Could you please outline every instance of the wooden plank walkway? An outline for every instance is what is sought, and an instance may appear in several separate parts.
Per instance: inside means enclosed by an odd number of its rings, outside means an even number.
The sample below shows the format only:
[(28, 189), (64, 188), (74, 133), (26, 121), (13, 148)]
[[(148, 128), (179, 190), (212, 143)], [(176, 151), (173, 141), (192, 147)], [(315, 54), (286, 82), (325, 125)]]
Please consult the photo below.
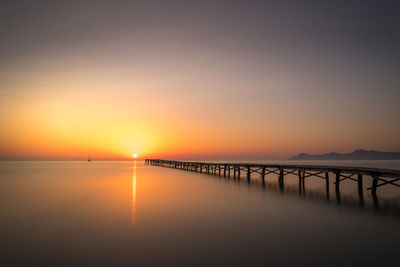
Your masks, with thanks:
[(361, 199), (363, 192), (363, 176), (368, 176), (372, 178), (371, 186), (366, 189), (370, 190), (372, 195), (376, 197), (377, 189), (385, 185), (399, 187), (400, 174), (400, 170), (373, 168), (334, 166), (310, 165), (273, 164), (232, 163), (217, 163), (178, 161), (158, 159), (146, 159), (145, 164), (173, 168), (211, 174), (227, 177), (240, 178), (243, 173), (249, 182), (252, 174), (255, 173), (260, 174), (263, 184), (267, 175), (274, 174), (278, 176), (279, 186), (283, 191), (284, 185), (284, 180), (285, 176), (290, 174), (298, 176), (299, 184), (299, 190), (304, 189), (305, 179), (309, 177), (317, 177), (326, 180), (327, 191), (329, 191), (329, 182), (330, 174), (333, 174), (335, 189), (339, 194), (340, 184), (343, 180), (350, 180), (358, 183), (358, 189)]

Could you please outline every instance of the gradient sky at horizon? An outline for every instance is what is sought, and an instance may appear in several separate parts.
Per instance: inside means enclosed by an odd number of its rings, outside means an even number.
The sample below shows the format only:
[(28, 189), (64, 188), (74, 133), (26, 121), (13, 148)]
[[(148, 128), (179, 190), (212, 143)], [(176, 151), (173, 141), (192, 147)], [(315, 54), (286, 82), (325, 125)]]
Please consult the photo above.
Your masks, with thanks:
[(125, 159), (138, 152), (139, 157), (157, 157), (189, 159), (283, 159), (298, 153), (349, 152), (359, 148), (387, 151), (400, 151), (399, 97), (400, 93), (400, 6), (397, 1), (348, 1), (237, 1), (3, 1), (0, 10), (0, 121), (0, 159), (84, 159), (90, 152), (98, 158)]

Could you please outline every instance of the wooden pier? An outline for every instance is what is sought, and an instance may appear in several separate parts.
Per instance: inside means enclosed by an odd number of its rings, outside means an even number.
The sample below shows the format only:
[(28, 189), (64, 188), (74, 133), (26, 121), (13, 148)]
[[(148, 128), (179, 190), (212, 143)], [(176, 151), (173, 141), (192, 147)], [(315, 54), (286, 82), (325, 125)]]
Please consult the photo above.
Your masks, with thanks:
[(190, 171), (217, 175), (231, 178), (231, 177), (240, 179), (243, 174), (249, 183), (253, 174), (258, 174), (264, 185), (268, 175), (277, 175), (279, 187), (283, 192), (284, 188), (284, 180), (287, 175), (294, 175), (298, 177), (299, 187), (300, 192), (305, 188), (305, 179), (311, 177), (317, 177), (326, 180), (327, 193), (329, 194), (330, 177), (333, 177), (335, 189), (340, 199), (340, 183), (345, 180), (350, 180), (356, 182), (357, 184), (360, 197), (360, 201), (363, 200), (363, 176), (371, 177), (371, 185), (366, 189), (375, 197), (377, 193), (377, 189), (383, 186), (388, 185), (399, 187), (400, 174), (400, 170), (373, 168), (335, 166), (305, 165), (273, 164), (230, 163), (216, 163), (175, 161), (158, 159), (146, 159), (145, 164), (166, 167)]

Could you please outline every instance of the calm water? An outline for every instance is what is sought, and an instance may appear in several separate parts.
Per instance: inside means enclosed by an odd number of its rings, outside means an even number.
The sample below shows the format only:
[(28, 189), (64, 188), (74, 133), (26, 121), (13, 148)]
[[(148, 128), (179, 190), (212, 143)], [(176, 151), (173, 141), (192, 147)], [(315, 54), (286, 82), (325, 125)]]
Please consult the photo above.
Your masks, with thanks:
[[(326, 199), (324, 181), (310, 180), (306, 183), (307, 193), (301, 198), (296, 191), (296, 179), (285, 179), (285, 193), (278, 193), (275, 177), (267, 178), (266, 187), (262, 187), (256, 178), (250, 185), (244, 179), (240, 181), (209, 175), (151, 166), (146, 166), (141, 162), (0, 162), (0, 266), (137, 266), (150, 265), (173, 266), (235, 266), (258, 265), (267, 266), (398, 266), (398, 241), (400, 237), (400, 217), (396, 208), (400, 198), (400, 189), (383, 191), (378, 191), (381, 210), (369, 208), (370, 195), (365, 193), (367, 205), (362, 208), (357, 205), (357, 185), (349, 183), (343, 185), (342, 199), (339, 206), (332, 191)], [(355, 163), (378, 167), (399, 168), (399, 162), (381, 162)], [(334, 165), (342, 165), (336, 161)]]

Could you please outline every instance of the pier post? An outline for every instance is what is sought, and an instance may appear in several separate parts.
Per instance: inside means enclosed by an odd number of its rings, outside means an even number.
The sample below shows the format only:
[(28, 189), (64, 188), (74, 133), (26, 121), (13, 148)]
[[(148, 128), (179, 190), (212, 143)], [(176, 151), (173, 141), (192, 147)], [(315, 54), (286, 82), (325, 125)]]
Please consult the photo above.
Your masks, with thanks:
[(237, 176), (239, 180), (240, 178), (240, 167), (238, 164), (237, 169)]
[(235, 179), (236, 177), (236, 167), (237, 166), (233, 165), (234, 177)]
[(218, 175), (221, 176), (221, 165), (218, 165)]
[(373, 204), (375, 210), (379, 210), (380, 207), (379, 206), (378, 196), (376, 194), (372, 194)]
[(330, 199), (329, 181), (329, 172), (325, 172), (326, 182), (326, 196), (328, 203)]
[(341, 198), (340, 191), (338, 190), (336, 190), (336, 198), (337, 204), (339, 204), (340, 206), (341, 202)]
[(226, 166), (228, 167), (228, 176), (230, 179), (231, 167), (230, 165)]
[(247, 166), (247, 179), (249, 183), (250, 181), (250, 166)]
[(358, 174), (358, 187), (359, 199), (359, 203), (362, 208), (364, 205), (363, 188), (363, 178), (361, 174)]
[(224, 165), (224, 171), (223, 174), (225, 178), (226, 176), (226, 171), (227, 167), (225, 163)]
[(335, 187), (336, 191), (338, 191), (341, 189), (339, 188), (340, 182), (340, 170), (337, 170), (336, 172), (336, 176)]
[(285, 191), (284, 190), (284, 178), (283, 169), (281, 166), (280, 170), (279, 179), (279, 187), (281, 192)]
[(336, 199), (338, 204), (341, 204), (341, 200), (340, 189), (339, 185), (340, 181), (340, 170), (337, 170), (336, 173), (335, 189), (336, 193)]
[(378, 182), (378, 177), (376, 173), (373, 174), (372, 186), (371, 191), (372, 195), (376, 195), (376, 193)]
[(265, 181), (265, 166), (262, 167), (261, 178), (264, 183)]
[(301, 169), (298, 169), (298, 173), (299, 185), (299, 195), (303, 194), (302, 193), (301, 188), (302, 190), (302, 178)]

